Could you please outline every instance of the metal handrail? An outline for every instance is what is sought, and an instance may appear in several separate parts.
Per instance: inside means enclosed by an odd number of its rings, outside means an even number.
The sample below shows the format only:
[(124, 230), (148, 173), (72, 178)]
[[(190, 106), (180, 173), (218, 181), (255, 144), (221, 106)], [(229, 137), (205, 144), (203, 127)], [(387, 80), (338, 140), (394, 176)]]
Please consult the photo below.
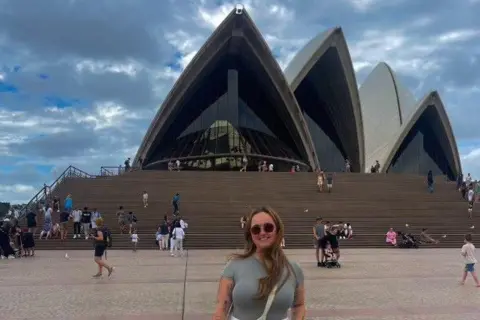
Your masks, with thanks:
[(125, 171), (125, 167), (123, 166), (102, 166), (100, 170), (100, 176), (115, 176), (122, 175)]
[(61, 184), (66, 178), (96, 178), (96, 176), (89, 174), (82, 170), (70, 165), (60, 175), (50, 186), (46, 186), (42, 187), (20, 211), (19, 214), (18, 219), (22, 219), (30, 211), (37, 208), (39, 203), (45, 202), (48, 198), (49, 194), (53, 192), (57, 186)]

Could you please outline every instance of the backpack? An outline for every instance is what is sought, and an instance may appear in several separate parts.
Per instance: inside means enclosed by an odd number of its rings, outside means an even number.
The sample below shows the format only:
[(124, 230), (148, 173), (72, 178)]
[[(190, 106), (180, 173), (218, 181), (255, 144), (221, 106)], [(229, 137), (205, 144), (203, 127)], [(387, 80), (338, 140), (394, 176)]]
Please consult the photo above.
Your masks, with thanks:
[(110, 230), (108, 228), (104, 227), (102, 230), (103, 235), (106, 248), (107, 247), (112, 247), (112, 239)]

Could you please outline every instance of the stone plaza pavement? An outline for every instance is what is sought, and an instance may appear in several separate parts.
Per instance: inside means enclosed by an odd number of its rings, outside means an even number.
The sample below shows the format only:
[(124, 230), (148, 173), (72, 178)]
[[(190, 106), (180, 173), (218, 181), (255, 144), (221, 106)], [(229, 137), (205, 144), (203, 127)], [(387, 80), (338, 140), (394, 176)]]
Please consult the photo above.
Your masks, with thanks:
[[(93, 262), (93, 251), (71, 251), (67, 260), (64, 251), (38, 251), (36, 257), (13, 260), (0, 260), (0, 320), (26, 319), (93, 320), (115, 320), (186, 319), (197, 320), (210, 319), (214, 307), (219, 276), (224, 266), (229, 251), (190, 251), (185, 258), (171, 258), (166, 252), (152, 251), (109, 251), (107, 260), (117, 268), (111, 279), (91, 279), (97, 268)], [(343, 269), (320, 269), (315, 266), (313, 250), (286, 250), (290, 259), (299, 262), (305, 272), (307, 301), (307, 319), (356, 320), (380, 319), (385, 320), (416, 319), (421, 320), (480, 319), (480, 289), (475, 287), (471, 278), (464, 287), (459, 285), (463, 264), (458, 250), (446, 249), (411, 250), (393, 249), (360, 249), (342, 250)]]

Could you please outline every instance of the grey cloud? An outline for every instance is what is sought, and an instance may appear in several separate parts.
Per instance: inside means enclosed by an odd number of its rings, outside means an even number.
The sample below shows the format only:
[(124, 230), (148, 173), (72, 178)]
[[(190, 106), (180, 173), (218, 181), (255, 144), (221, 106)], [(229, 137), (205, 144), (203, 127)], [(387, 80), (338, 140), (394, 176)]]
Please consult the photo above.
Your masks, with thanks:
[(480, 53), (470, 53), (466, 47), (465, 50), (460, 52), (456, 51), (451, 54), (442, 66), (442, 69), (439, 75), (442, 82), (446, 82), (447, 84), (451, 84), (457, 87), (469, 87), (475, 85), (480, 85), (480, 73), (473, 70), (480, 70)]
[(99, 142), (94, 132), (78, 126), (70, 131), (34, 137), (24, 142), (11, 144), (9, 148), (14, 155), (27, 155), (31, 157), (37, 157), (51, 159), (61, 156), (83, 156), (87, 154), (89, 149), (99, 147)]
[(154, 94), (151, 80), (149, 74), (145, 71), (139, 71), (136, 76), (132, 77), (123, 73), (114, 73), (110, 72), (97, 74), (87, 70), (77, 73), (73, 65), (65, 63), (53, 65), (45, 69), (44, 73), (48, 74), (50, 78), (43, 80), (37, 76), (37, 72), (31, 72), (25, 71), (13, 74), (9, 77), (9, 81), (14, 85), (18, 87), (21, 92), (25, 92), (35, 97), (40, 101), (46, 96), (57, 96), (63, 98), (74, 98), (86, 101), (114, 101), (129, 106), (140, 107), (150, 107), (158, 103)]
[(480, 138), (480, 132), (477, 130), (478, 126), (478, 119), (480, 119), (480, 109), (477, 103), (480, 99), (480, 93), (474, 93), (467, 97), (464, 95), (453, 92), (451, 93), (443, 94), (442, 98), (446, 104), (446, 108), (456, 136), (457, 140), (463, 139), (467, 139), (467, 140)]
[[(56, 59), (64, 55), (68, 55), (96, 59), (124, 60), (129, 58), (133, 58), (157, 64), (163, 57), (172, 53), (174, 49), (164, 43), (158, 43), (154, 27), (156, 23), (168, 21), (169, 17), (168, 10), (151, 10), (159, 7), (133, 5), (132, 1), (120, 0), (113, 1), (109, 0), (98, 1), (92, 6), (88, 5), (83, 1), (74, 1), (52, 0), (47, 3), (31, 0), (6, 0), (0, 11), (0, 34), (4, 33), (11, 42), (20, 44), (36, 55)], [(157, 19), (153, 20), (153, 11)]]
[(49, 174), (43, 174), (38, 171), (30, 165), (18, 165), (14, 171), (6, 173), (0, 173), (1, 183), (3, 185), (12, 185), (16, 184), (31, 185), (32, 183), (36, 186), (40, 187), (44, 183), (51, 180), (52, 176)]

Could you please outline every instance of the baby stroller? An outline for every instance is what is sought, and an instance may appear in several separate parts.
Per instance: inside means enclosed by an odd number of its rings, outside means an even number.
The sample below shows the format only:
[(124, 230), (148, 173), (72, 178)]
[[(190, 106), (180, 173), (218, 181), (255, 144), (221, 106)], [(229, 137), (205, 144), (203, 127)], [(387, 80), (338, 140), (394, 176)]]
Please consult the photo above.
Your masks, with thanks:
[(418, 249), (419, 247), (419, 243), (412, 234), (405, 234), (401, 232), (398, 232), (402, 239), (398, 246), (401, 248), (414, 248)]
[(329, 268), (341, 268), (341, 266), (338, 261), (335, 254), (332, 249), (330, 245), (331, 244), (328, 244), (324, 251), (325, 262), (322, 265), (322, 267)]

